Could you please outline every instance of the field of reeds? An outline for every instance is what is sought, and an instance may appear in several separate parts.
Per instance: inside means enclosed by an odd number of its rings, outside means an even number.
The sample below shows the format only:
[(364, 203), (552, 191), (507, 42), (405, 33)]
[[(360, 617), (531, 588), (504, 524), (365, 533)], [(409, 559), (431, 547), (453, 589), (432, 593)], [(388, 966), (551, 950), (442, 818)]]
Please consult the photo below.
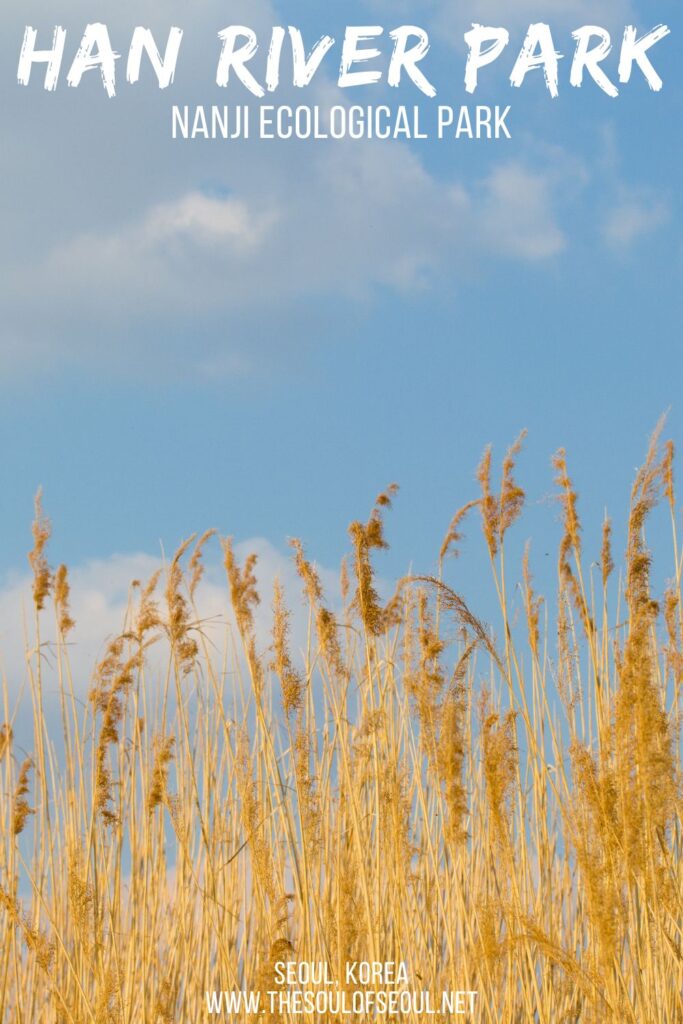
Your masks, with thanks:
[[(28, 709), (5, 680), (0, 739), (0, 1018), (8, 1024), (183, 1024), (208, 1020), (207, 991), (273, 991), (276, 962), (324, 963), (343, 989), (347, 962), (405, 962), (412, 990), (477, 992), (474, 1012), (426, 1016), (410, 1011), (399, 1018), (552, 1024), (670, 1024), (683, 1021), (683, 889), (679, 695), (683, 676), (681, 568), (673, 478), (673, 447), (655, 436), (632, 488), (625, 552), (612, 553), (610, 523), (604, 523), (602, 551), (583, 552), (579, 502), (562, 451), (553, 460), (562, 533), (554, 594), (537, 597), (528, 557), (513, 581), (505, 545), (525, 506), (513, 445), (496, 473), (488, 450), (477, 471), (478, 496), (455, 515), (440, 549), (437, 574), (402, 578), (390, 594), (374, 574), (394, 487), (381, 494), (368, 520), (351, 524), (349, 557), (341, 572), (341, 602), (324, 593), (319, 570), (298, 541), (291, 546), (304, 604), (287, 608), (282, 587), (258, 594), (255, 558), (239, 561), (230, 540), (221, 542), (226, 578), (226, 652), (211, 641), (198, 607), (204, 556), (220, 542), (210, 534), (186, 543), (153, 579), (136, 583), (120, 635), (110, 639), (87, 687), (71, 673), (69, 653), (78, 629), (69, 612), (69, 572), (50, 568), (50, 527), (38, 501), (31, 559), (35, 621), (27, 651)], [(472, 530), (479, 519), (489, 563), (480, 567), (498, 601), (495, 624), (479, 620), (467, 595), (449, 585), (465, 519)], [(670, 581), (655, 595), (646, 528), (656, 504), (660, 523), (671, 513), (670, 561), (657, 572)], [(274, 1012), (257, 1018), (318, 1023), (365, 1019)], [(272, 633), (261, 637), (254, 620), (257, 603), (272, 607)], [(21, 749), (16, 733), (33, 710), (32, 749)], [(304, 618), (304, 644), (293, 645), (292, 615)], [(49, 617), (56, 619), (56, 644), (40, 640)], [(513, 590), (524, 614), (511, 614)], [(47, 689), (60, 694), (46, 707)]]

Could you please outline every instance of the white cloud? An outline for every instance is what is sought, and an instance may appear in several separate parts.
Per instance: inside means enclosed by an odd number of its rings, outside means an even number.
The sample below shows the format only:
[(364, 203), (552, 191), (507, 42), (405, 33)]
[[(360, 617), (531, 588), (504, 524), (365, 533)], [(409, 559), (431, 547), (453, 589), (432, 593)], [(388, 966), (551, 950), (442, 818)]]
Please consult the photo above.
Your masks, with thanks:
[(535, 262), (556, 255), (565, 245), (554, 202), (560, 184), (555, 166), (529, 168), (520, 160), (498, 164), (476, 187), (435, 179), (407, 145), (347, 142), (308, 150), (298, 157), (297, 169), (273, 167), (270, 178), (220, 198), (193, 190), (168, 201), (152, 204), (139, 218), (112, 229), (85, 233), (55, 246), (45, 259), (15, 271), (10, 282), (15, 301), (22, 305), (38, 290), (50, 316), (69, 324), (73, 345), (93, 319), (128, 317), (136, 313), (164, 318), (175, 313), (198, 314), (262, 310), (265, 295), (270, 308), (310, 296), (333, 294), (358, 298), (383, 285), (403, 292), (452, 275), (459, 261), (480, 261), (491, 255)]
[[(573, 29), (586, 24), (598, 24), (616, 33), (623, 33), (624, 26), (637, 18), (633, 0), (555, 0), (550, 4), (545, 0), (466, 0), (457, 4), (449, 0), (366, 0), (366, 8), (381, 19), (390, 18), (397, 23), (403, 21), (431, 26), (433, 38), (442, 38), (464, 50), (463, 34), (475, 23), (507, 27), (511, 32), (510, 53), (522, 40), (522, 35), (530, 23), (542, 21), (557, 30), (558, 49), (567, 56), (571, 53), (574, 44), (569, 34)], [(502, 57), (499, 64), (509, 69)]]
[[(535, 21), (545, 21), (553, 25), (574, 28), (584, 24), (598, 23), (607, 26), (618, 22), (623, 28), (624, 20), (633, 15), (633, 3), (629, 0), (556, 0), (550, 5), (544, 0), (515, 0), (514, 4), (506, 0), (471, 0), (465, 5), (466, 13), (481, 23), (523, 26)], [(439, 6), (444, 10), (453, 6), (443, 1)]]
[[(599, 24), (610, 29), (623, 31), (624, 25), (635, 17), (633, 0), (553, 0), (552, 5), (543, 0), (515, 0), (514, 4), (506, 0), (467, 0), (463, 3), (454, 4), (448, 0), (404, 0), (398, 8), (392, 0), (368, 0), (370, 6), (386, 15), (392, 13), (403, 18), (410, 17), (411, 22), (420, 16), (434, 25), (435, 31), (449, 41), (464, 46), (463, 33), (475, 22), (482, 24), (507, 27), (511, 33), (511, 50), (515, 41), (515, 34), (523, 33), (531, 22), (543, 21), (565, 33), (585, 24)], [(558, 48), (564, 52), (563, 48), (572, 43), (568, 36)]]
[[(187, 334), (193, 334), (189, 364), (200, 373), (239, 375), (262, 363), (260, 351), (293, 309), (336, 297), (360, 302), (387, 287), (399, 292), (454, 284), (463, 268), (477, 275), (500, 258), (539, 264), (559, 256), (569, 243), (562, 223), (568, 195), (577, 193), (567, 154), (544, 154), (519, 135), (510, 151), (477, 143), (476, 163), (466, 154), (467, 173), (458, 170), (460, 151), (454, 146), (451, 173), (434, 173), (418, 152), (401, 142), (342, 142), (334, 144), (172, 143), (169, 138), (170, 102), (223, 102), (229, 97), (211, 94), (205, 47), (225, 21), (243, 20), (260, 31), (284, 18), (277, 8), (264, 0), (231, 6), (229, 18), (218, 0), (202, 3), (191, 26), (182, 0), (165, 5), (149, 0), (140, 5), (121, 4), (108, 20), (119, 49), (134, 22), (167, 27), (172, 22), (186, 26), (186, 47), (172, 97), (149, 88), (122, 86), (118, 98), (108, 101), (94, 77), (77, 89), (48, 96), (33, 88), (13, 91), (5, 134), (13, 149), (2, 158), (8, 184), (0, 195), (3, 240), (0, 244), (1, 362), (5, 371), (96, 364), (123, 370), (134, 362), (138, 374), (176, 364), (174, 344), (188, 356)], [(627, 0), (557, 0), (553, 23), (624, 20), (632, 9)], [(458, 21), (528, 22), (541, 3), (479, 0), (456, 10)], [(2, 13), (11, 30), (0, 36), (0, 60), (15, 60), (16, 37), (27, 18), (43, 26), (55, 23), (57, 0), (43, 0), (28, 11)], [(456, 8), (444, 0), (415, 1), (412, 20), (442, 29)], [(606, 223), (606, 234), (643, 232), (647, 220), (642, 203), (631, 202), (618, 227)], [(306, 94), (306, 103), (340, 102), (340, 93), (322, 74)], [(93, 15), (84, 0), (78, 0), (69, 11), (70, 40)], [(398, 21), (409, 10), (388, 5)], [(31, 131), (21, 114), (31, 111)]]
[(553, 191), (550, 179), (515, 162), (495, 168), (485, 183), (485, 196), (483, 204), (482, 227), (492, 249), (497, 248), (502, 254), (530, 261), (541, 260), (558, 255), (566, 245), (565, 236), (555, 220), (553, 209)]
[(194, 192), (188, 195), (179, 202), (162, 204), (152, 209), (143, 224), (141, 241), (143, 245), (162, 245), (183, 237), (190, 240), (209, 244), (226, 240), (235, 245), (242, 251), (258, 248), (267, 231), (270, 218), (266, 215), (255, 214), (244, 204), (232, 199), (219, 199)]
[(602, 224), (602, 234), (607, 245), (616, 252), (622, 252), (631, 248), (645, 235), (653, 232), (665, 224), (669, 218), (670, 213), (667, 202), (650, 188), (631, 188), (623, 186), (617, 190), (616, 201), (605, 217)]
[[(114, 555), (75, 567), (70, 571), (71, 609), (76, 625), (69, 637), (68, 655), (75, 691), (81, 700), (88, 691), (96, 664), (102, 657), (109, 642), (128, 628), (127, 613), (137, 598), (131, 587), (132, 580), (146, 582), (163, 564), (162, 558), (145, 554)], [(261, 602), (255, 613), (257, 644), (260, 652), (266, 652), (271, 642), (272, 614), (271, 610), (274, 581), (277, 577), (283, 586), (286, 602), (292, 613), (291, 640), (293, 652), (302, 651), (306, 645), (307, 613), (302, 596), (302, 586), (290, 557), (261, 537), (235, 544), (235, 553), (240, 564), (252, 552), (258, 555), (256, 571)], [(27, 576), (14, 577), (0, 586), (0, 671), (6, 679), (12, 701), (27, 679), (26, 654), (35, 662), (34, 612), (31, 593), (31, 579)], [(234, 621), (230, 608), (228, 586), (218, 560), (208, 552), (207, 572), (197, 591), (197, 607), (202, 630), (207, 637), (218, 667), (228, 649), (228, 664), (235, 663), (230, 637), (234, 635)], [(49, 602), (40, 618), (44, 693), (48, 697), (57, 693), (58, 681), (54, 644), (56, 633), (52, 609)], [(339, 601), (337, 573), (321, 568), (320, 572), (328, 603), (334, 607)], [(150, 661), (153, 671), (163, 672), (168, 653), (166, 644), (150, 648)], [(158, 591), (163, 612), (163, 578)]]
[(52, 309), (64, 306), (64, 311), (111, 313), (153, 309), (160, 314), (179, 308), (195, 308), (199, 296), (204, 303), (214, 300), (221, 304), (221, 291), (217, 289), (218, 279), (224, 275), (223, 293), (231, 294), (231, 279), (241, 278), (240, 291), (248, 278), (258, 279), (258, 261), (278, 218), (277, 212), (271, 207), (256, 208), (255, 204), (231, 197), (217, 198), (192, 191), (175, 200), (152, 205), (140, 218), (113, 230), (80, 235), (55, 248), (47, 257), (43, 265), (34, 267), (30, 280), (22, 283), (52, 296)]
[[(11, 141), (6, 188), (0, 196), (3, 240), (0, 244), (1, 362), (5, 372), (103, 364), (123, 372), (133, 362), (139, 375), (176, 364), (173, 345), (188, 355), (187, 332), (193, 334), (190, 364), (199, 374), (244, 374), (263, 362), (253, 345), (262, 346), (292, 310), (333, 297), (363, 302), (384, 287), (403, 292), (453, 282), (464, 264), (476, 273), (489, 255), (537, 262), (560, 251), (563, 237), (555, 204), (558, 189), (540, 164), (531, 171), (520, 157), (491, 173), (494, 157), (483, 147), (479, 182), (454, 173), (447, 178), (435, 176), (408, 144), (348, 141), (331, 144), (172, 142), (169, 138), (171, 102), (235, 102), (237, 96), (213, 95), (207, 50), (223, 23), (242, 20), (262, 34), (284, 16), (267, 0), (231, 5), (229, 16), (218, 0), (202, 3), (191, 25), (182, 0), (163, 5), (146, 0), (141, 5), (121, 4), (107, 18), (114, 45), (124, 53), (131, 26), (145, 23), (160, 33), (173, 22), (187, 29), (173, 95), (144, 86), (121, 86), (116, 99), (107, 100), (95, 75), (74, 91), (62, 85), (49, 97), (35, 83), (13, 92), (5, 134)], [(15, 41), (27, 19), (45, 33), (58, 13), (56, 0), (39, 0), (24, 12), (3, 11), (0, 62), (16, 61)], [(325, 66), (304, 100), (324, 107), (345, 100), (325, 76)], [(68, 12), (69, 52), (93, 13), (83, 0), (76, 0)], [(31, 112), (31, 130), (27, 133), (21, 111)], [(292, 101), (291, 89), (277, 94), (280, 102)], [(32, 168), (30, 192), (21, 169)]]

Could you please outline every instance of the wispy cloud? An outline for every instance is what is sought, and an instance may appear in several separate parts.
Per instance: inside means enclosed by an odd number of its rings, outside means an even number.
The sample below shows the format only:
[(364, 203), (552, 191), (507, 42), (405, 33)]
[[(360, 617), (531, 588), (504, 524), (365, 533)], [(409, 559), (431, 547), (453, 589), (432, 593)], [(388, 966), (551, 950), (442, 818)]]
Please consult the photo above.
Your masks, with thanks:
[(494, 169), (485, 183), (481, 223), (491, 251), (499, 250), (503, 255), (528, 261), (540, 261), (557, 255), (566, 247), (566, 238), (555, 217), (552, 179), (515, 162)]
[[(23, 356), (34, 357), (45, 329), (59, 333), (59, 357), (89, 359), (87, 336), (93, 320), (121, 329), (132, 316), (154, 317), (158, 327), (156, 338), (162, 352), (165, 325), (178, 314), (192, 315), (199, 328), (204, 318), (242, 311), (261, 318), (266, 295), (269, 310), (328, 294), (363, 300), (383, 286), (402, 293), (454, 278), (459, 265), (482, 263), (489, 256), (536, 262), (558, 255), (566, 244), (555, 201), (559, 190), (556, 167), (530, 166), (520, 159), (501, 162), (473, 183), (435, 178), (408, 145), (346, 142), (334, 146), (304, 147), (251, 184), (243, 181), (224, 196), (192, 189), (164, 202), (152, 202), (142, 213), (119, 225), (82, 233), (55, 243), (43, 258), (15, 264), (5, 279), (6, 322), (14, 338), (22, 329), (17, 314), (31, 298), (34, 333), (24, 327)], [(0, 347), (6, 361), (17, 356), (16, 344)], [(202, 339), (198, 329), (194, 355), (202, 358)], [(126, 342), (123, 334), (117, 354), (125, 357)]]
[(448, 40), (464, 46), (462, 35), (472, 22), (490, 25), (504, 25), (513, 33), (523, 31), (531, 22), (544, 21), (561, 30), (573, 29), (583, 24), (598, 24), (623, 30), (625, 22), (635, 16), (634, 3), (630, 0), (556, 0), (550, 5), (542, 0), (515, 0), (514, 4), (506, 0), (467, 0), (463, 3), (455, 4), (447, 0), (366, 0), (367, 7), (384, 17), (388, 15), (412, 21), (420, 19), (433, 25), (437, 33)]
[[(430, 153), (401, 142), (341, 142), (333, 144), (254, 143), (237, 148), (228, 143), (172, 143), (168, 138), (169, 100), (148, 89), (106, 100), (92, 83), (48, 98), (35, 90), (18, 90), (10, 107), (12, 153), (0, 209), (5, 229), (0, 244), (0, 362), (5, 373), (64, 365), (128, 367), (144, 375), (146, 359), (156, 374), (172, 344), (184, 345), (192, 366), (218, 374), (243, 373), (260, 362), (254, 346), (301, 305), (336, 298), (360, 303), (389, 289), (402, 296), (426, 288), (457, 285), (463, 274), (496, 275), (506, 260), (539, 266), (563, 256), (571, 246), (570, 222), (587, 179), (576, 172), (577, 159), (564, 152), (544, 152), (523, 134), (508, 151), (478, 143), (477, 159), (452, 160), (449, 173)], [(603, 236), (612, 249), (627, 246), (664, 221), (666, 210), (643, 193), (624, 192), (604, 220)], [(206, 81), (195, 74), (207, 61), (198, 44), (226, 20), (225, 11), (216, 0), (203, 4), (188, 35), (174, 99), (207, 101)], [(557, 0), (552, 18), (565, 26), (591, 18), (606, 23), (631, 16), (630, 0)], [(512, 6), (497, 0), (474, 0), (458, 10), (458, 18), (524, 23), (544, 5), (527, 0)], [(276, 6), (263, 1), (231, 7), (230, 19), (242, 18), (260, 30), (283, 19)], [(113, 28), (144, 21), (157, 26), (161, 16), (157, 3), (147, 0), (138, 8), (121, 4), (110, 20)], [(416, 0), (414, 19), (442, 28), (454, 7), (443, 0)], [(322, 70), (305, 101), (324, 105), (343, 99)], [(176, 0), (163, 13), (163, 23), (187, 24), (184, 4)], [(86, 122), (91, 130), (87, 145), (64, 145)], [(32, 133), (20, 122), (21, 102), (31, 99)], [(87, 18), (88, 6), (79, 0), (70, 13), (70, 24)], [(51, 20), (52, 4), (43, 1), (34, 12)], [(45, 165), (45, 153), (59, 154), (59, 168)], [(118, 157), (111, 144), (114, 138), (126, 146)], [(10, 16), (17, 32), (25, 14)], [(179, 340), (180, 323), (192, 342)], [(295, 330), (285, 343), (296, 346)]]
[(602, 223), (602, 235), (607, 245), (616, 252), (623, 252), (631, 249), (642, 237), (655, 231), (667, 223), (670, 216), (670, 210), (667, 201), (651, 189), (622, 186), (617, 191), (614, 204), (607, 212)]

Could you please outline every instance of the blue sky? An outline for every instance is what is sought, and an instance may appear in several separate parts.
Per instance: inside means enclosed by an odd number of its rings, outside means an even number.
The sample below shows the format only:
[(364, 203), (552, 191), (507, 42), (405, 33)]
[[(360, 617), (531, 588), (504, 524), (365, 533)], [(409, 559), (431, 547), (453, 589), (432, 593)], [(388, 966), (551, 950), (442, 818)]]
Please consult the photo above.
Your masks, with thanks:
[[(54, 557), (76, 566), (117, 554), (168, 550), (190, 533), (212, 525), (243, 540), (261, 536), (284, 551), (287, 536), (300, 535), (321, 564), (334, 565), (346, 548), (346, 524), (367, 513), (378, 490), (395, 479), (402, 487), (388, 530), (393, 549), (381, 565), (389, 575), (412, 566), (429, 571), (453, 510), (475, 494), (474, 471), (484, 445), (492, 441), (499, 456), (524, 426), (530, 433), (518, 474), (530, 497), (529, 517), (518, 536), (533, 535), (544, 555), (558, 537), (555, 513), (544, 499), (552, 489), (551, 454), (566, 445), (596, 552), (603, 508), (623, 515), (633, 474), (660, 413), (670, 409), (667, 434), (680, 442), (683, 426), (680, 324), (683, 262), (680, 198), (683, 18), (673, 2), (594, 0), (508, 4), (494, 0), (339, 3), (193, 3), (67, 3), (30, 0), (0, 13), (0, 88), (4, 123), (0, 162), (0, 360), (2, 364), (0, 415), (0, 573), (24, 572), (34, 492), (40, 483), (55, 527)], [(511, 104), (512, 141), (493, 143), (173, 143), (169, 137), (171, 103), (244, 102), (243, 92), (212, 88), (217, 30), (230, 22), (298, 24), (311, 39), (354, 23), (397, 24), (406, 21), (425, 26), (433, 40), (429, 68), (443, 103), (464, 104), (462, 34), (474, 20), (506, 25), (512, 33), (511, 52), (486, 74), (477, 102)], [(73, 54), (86, 21), (107, 21), (116, 46), (125, 51), (133, 25), (184, 26), (186, 47), (174, 86), (162, 94), (146, 81), (108, 101), (95, 74), (74, 91), (61, 83), (54, 95), (14, 84), (24, 24), (34, 24), (45, 37), (57, 22), (68, 28), (67, 56)], [(665, 88), (654, 95), (637, 72), (615, 101), (588, 82), (581, 91), (569, 88), (569, 59), (560, 62), (560, 98), (551, 101), (538, 73), (518, 91), (507, 84), (514, 52), (532, 20), (550, 21), (562, 53), (571, 54), (571, 30), (585, 23), (645, 29), (666, 21), (673, 33), (652, 52)], [(410, 87), (396, 93), (377, 86), (354, 101), (432, 104)], [(329, 103), (340, 98), (328, 74), (296, 101)]]

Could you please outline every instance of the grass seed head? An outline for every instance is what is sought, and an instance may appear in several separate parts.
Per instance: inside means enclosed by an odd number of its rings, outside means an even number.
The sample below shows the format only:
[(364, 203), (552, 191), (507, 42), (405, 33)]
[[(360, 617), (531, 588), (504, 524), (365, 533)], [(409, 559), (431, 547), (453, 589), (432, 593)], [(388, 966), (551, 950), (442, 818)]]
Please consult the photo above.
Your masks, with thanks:
[(64, 639), (74, 627), (75, 623), (71, 616), (69, 603), (70, 599), (70, 587), (68, 579), (68, 571), (66, 565), (61, 564), (56, 571), (54, 581), (54, 598), (58, 621), (58, 626), (59, 632)]
[(273, 659), (270, 666), (277, 674), (281, 684), (283, 707), (288, 719), (302, 708), (304, 694), (304, 684), (300, 673), (294, 668), (288, 646), (289, 626), (290, 616), (284, 604), (284, 598), (281, 583), (277, 579), (274, 584), (273, 621)]
[(52, 575), (47, 561), (46, 548), (52, 532), (50, 520), (44, 515), (42, 504), (42, 488), (37, 491), (35, 499), (35, 514), (32, 529), (34, 544), (28, 558), (33, 574), (33, 599), (37, 611), (43, 610), (45, 601), (50, 591), (52, 583)]
[(22, 764), (14, 794), (12, 826), (12, 832), (15, 837), (23, 832), (28, 817), (35, 814), (35, 810), (30, 807), (27, 798), (30, 786), (29, 779), (30, 772), (33, 767), (33, 759), (29, 757)]
[(152, 774), (152, 781), (149, 792), (148, 803), (149, 813), (152, 814), (157, 807), (168, 800), (168, 778), (170, 766), (174, 756), (173, 750), (176, 739), (172, 736), (154, 737), (154, 746), (155, 750)]

